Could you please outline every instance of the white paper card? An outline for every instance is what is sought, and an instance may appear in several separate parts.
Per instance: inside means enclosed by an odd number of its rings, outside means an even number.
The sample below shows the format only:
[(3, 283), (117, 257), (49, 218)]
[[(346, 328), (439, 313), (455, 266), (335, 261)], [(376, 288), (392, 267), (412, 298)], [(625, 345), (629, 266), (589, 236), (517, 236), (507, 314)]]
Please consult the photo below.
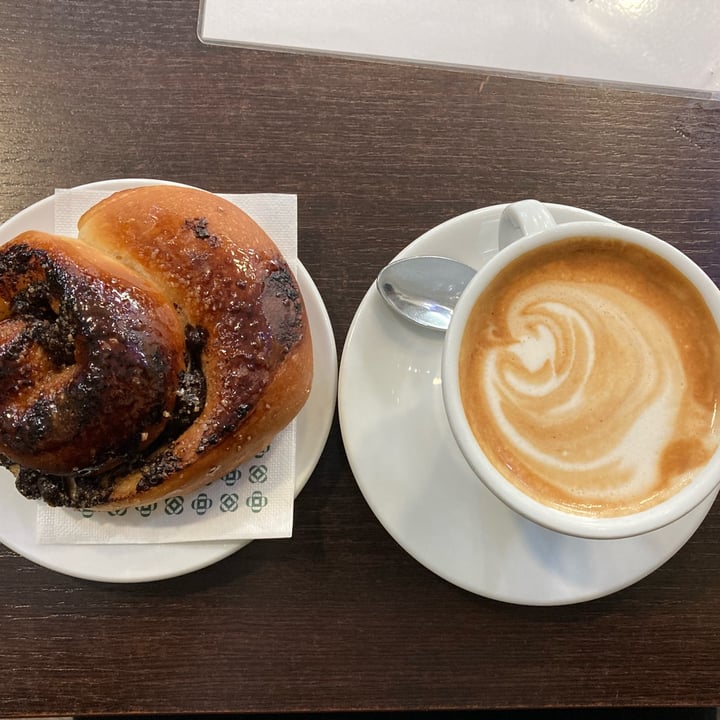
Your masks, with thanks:
[[(295, 483), (295, 461), (296, 421), (274, 438), (270, 447), (231, 473), (194, 493), (116, 512), (98, 512), (49, 507), (39, 503), (37, 513), (37, 541), (46, 544), (121, 544), (181, 542), (289, 537), (292, 533)], [(285, 194), (224, 195), (255, 219), (274, 241), (292, 267), (297, 264), (297, 197)], [(76, 223), (81, 213), (110, 194), (102, 191), (68, 190), (58, 189), (55, 198), (55, 232), (73, 237), (77, 234)]]
[(204, 0), (200, 9), (198, 35), (204, 42), (261, 46), (277, 49), (304, 50), (375, 58), (480, 68), (529, 74), (549, 79), (577, 79), (671, 89), (703, 98), (720, 96), (720, 55), (718, 48), (720, 4), (717, 0), (603, 0), (387, 0)]

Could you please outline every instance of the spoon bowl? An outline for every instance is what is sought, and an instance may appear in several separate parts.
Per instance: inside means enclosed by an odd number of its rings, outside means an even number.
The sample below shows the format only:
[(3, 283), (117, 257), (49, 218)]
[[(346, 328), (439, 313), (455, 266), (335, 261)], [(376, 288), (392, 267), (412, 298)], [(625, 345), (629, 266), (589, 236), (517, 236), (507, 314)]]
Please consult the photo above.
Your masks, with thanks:
[(401, 316), (420, 326), (443, 332), (447, 329), (456, 303), (471, 278), (476, 274), (476, 270), (450, 258), (434, 256), (419, 256), (394, 261), (381, 270), (376, 280), (377, 289), (388, 305)]

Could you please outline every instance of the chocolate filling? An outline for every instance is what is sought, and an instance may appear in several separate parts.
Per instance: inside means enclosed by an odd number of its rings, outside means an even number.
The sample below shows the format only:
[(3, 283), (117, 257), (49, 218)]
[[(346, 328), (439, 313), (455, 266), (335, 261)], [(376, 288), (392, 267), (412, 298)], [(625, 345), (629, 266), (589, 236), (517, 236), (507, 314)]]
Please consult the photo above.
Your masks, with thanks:
[(303, 330), (303, 314), (300, 294), (292, 276), (286, 267), (277, 264), (268, 275), (266, 279), (262, 297), (264, 314), (273, 330), (274, 341), (278, 344), (282, 354), (286, 354), (299, 340), (302, 336)]
[(51, 506), (91, 508), (109, 501), (116, 479), (139, 469), (141, 478), (137, 486), (138, 491), (146, 490), (160, 483), (169, 473), (178, 470), (178, 459), (172, 454), (172, 442), (188, 428), (203, 409), (206, 397), (206, 386), (201, 367), (200, 358), (208, 333), (202, 328), (187, 326), (186, 331), (186, 368), (180, 373), (176, 404), (163, 432), (142, 454), (131, 451), (119, 458), (109, 471), (103, 468), (85, 468), (68, 476), (51, 475), (33, 469), (17, 466), (7, 458), (0, 456), (0, 464), (17, 471), (16, 484), (18, 492), (31, 499), (41, 499)]

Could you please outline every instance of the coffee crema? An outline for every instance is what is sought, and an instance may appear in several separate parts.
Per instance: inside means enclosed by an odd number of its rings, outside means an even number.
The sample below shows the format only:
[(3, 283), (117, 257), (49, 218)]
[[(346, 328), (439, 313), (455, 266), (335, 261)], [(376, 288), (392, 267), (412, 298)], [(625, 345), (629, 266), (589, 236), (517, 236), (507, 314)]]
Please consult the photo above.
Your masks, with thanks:
[(651, 507), (680, 490), (706, 464), (720, 443), (716, 412), (720, 390), (720, 332), (699, 291), (670, 263), (637, 245), (601, 238), (579, 237), (548, 244), (519, 257), (497, 275), (477, 300), (466, 324), (459, 360), (460, 391), (466, 416), (479, 445), (496, 468), (522, 491), (544, 504), (577, 514), (601, 517), (622, 516)]

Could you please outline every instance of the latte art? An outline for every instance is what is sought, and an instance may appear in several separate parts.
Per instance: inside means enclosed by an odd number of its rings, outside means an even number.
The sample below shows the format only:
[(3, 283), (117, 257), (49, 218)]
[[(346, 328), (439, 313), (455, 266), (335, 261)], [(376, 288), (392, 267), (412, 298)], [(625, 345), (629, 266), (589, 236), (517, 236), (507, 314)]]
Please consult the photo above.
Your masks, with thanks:
[(630, 513), (659, 502), (687, 483), (718, 447), (718, 430), (714, 421), (720, 381), (720, 341), (717, 328), (701, 297), (678, 271), (644, 250), (629, 246), (620, 254), (604, 240), (574, 239), (544, 247), (512, 263), (484, 292), (473, 310), (464, 337), (460, 363), (461, 388), (465, 410), (478, 442), (497, 468), (524, 491), (544, 503), (578, 513), (609, 516)]

